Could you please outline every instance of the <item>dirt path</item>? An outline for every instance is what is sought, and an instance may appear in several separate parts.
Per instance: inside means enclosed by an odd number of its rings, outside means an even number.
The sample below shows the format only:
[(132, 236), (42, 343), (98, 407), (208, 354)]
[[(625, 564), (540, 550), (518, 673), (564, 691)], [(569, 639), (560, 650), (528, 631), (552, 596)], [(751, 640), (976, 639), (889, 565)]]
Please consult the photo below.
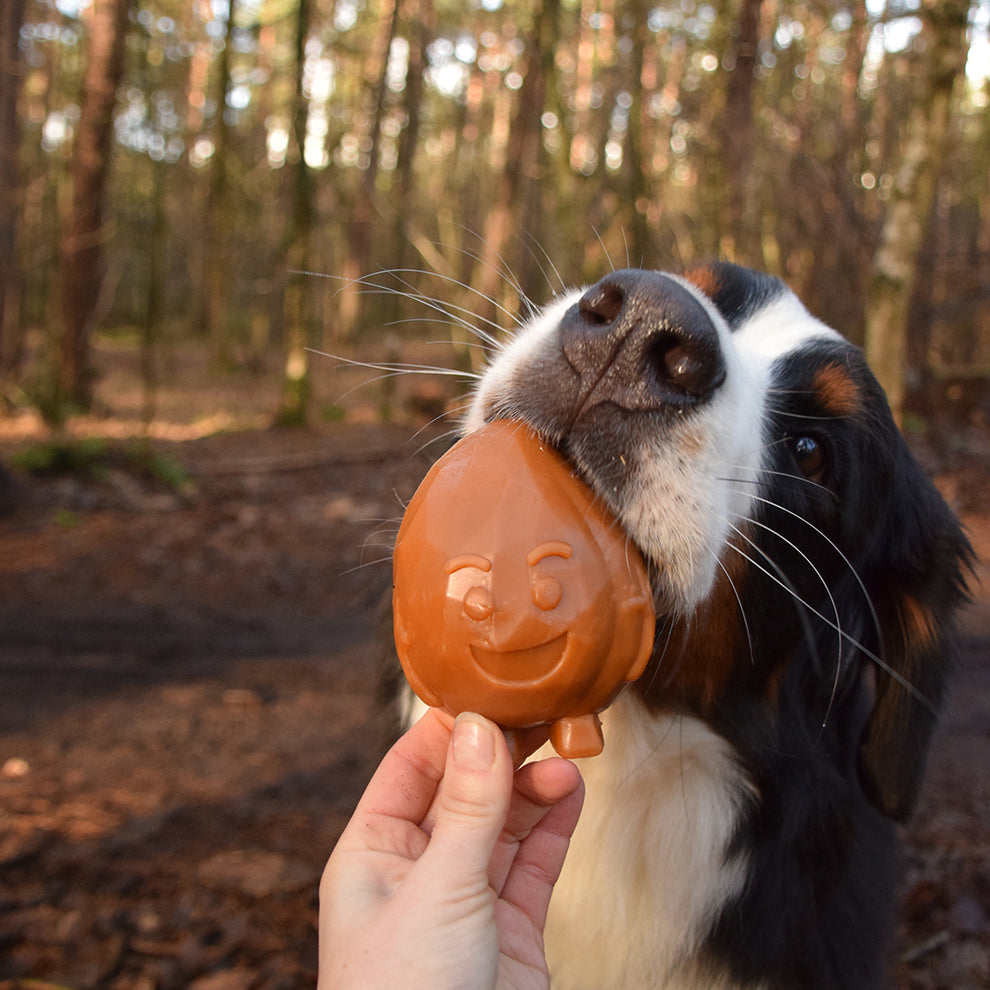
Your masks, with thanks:
[[(173, 450), (190, 469), (194, 484), (179, 494), (113, 465), (95, 478), (20, 479), (16, 511), (0, 519), (0, 988), (28, 986), (144, 990), (285, 990), (315, 986), (316, 890), (320, 871), (377, 755), (376, 611), (389, 581), (386, 546), (401, 509), (431, 457), (406, 431), (343, 425), (315, 432), (230, 434), (187, 443)], [(980, 599), (966, 617), (966, 656), (937, 742), (921, 807), (907, 837), (905, 904), (891, 985), (899, 990), (985, 987), (990, 979), (990, 573), (982, 563)], [(980, 507), (967, 515), (982, 561), (990, 560), (990, 516)]]

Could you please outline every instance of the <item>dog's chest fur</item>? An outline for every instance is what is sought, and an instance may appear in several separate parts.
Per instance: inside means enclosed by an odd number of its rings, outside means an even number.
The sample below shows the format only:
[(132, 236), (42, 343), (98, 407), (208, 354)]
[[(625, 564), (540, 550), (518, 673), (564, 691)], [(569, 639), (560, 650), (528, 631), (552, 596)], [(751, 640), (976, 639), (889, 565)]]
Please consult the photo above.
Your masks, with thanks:
[(689, 717), (652, 718), (633, 694), (627, 692), (603, 716), (608, 744), (602, 756), (580, 763), (587, 790), (586, 805), (552, 902), (547, 929), (547, 951), (555, 988), (562, 990), (590, 990), (607, 987), (697, 990), (733, 986), (699, 962), (695, 954), (720, 907), (738, 893), (746, 878), (745, 853), (732, 854), (729, 847), (741, 808), (752, 795), (751, 788), (734, 759), (729, 745), (700, 721)]

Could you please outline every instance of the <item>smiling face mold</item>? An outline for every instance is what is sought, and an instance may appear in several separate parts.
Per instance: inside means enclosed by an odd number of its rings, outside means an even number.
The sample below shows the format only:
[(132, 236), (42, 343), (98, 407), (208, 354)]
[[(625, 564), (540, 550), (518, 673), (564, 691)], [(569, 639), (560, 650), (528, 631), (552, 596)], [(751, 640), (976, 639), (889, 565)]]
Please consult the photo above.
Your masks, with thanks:
[(638, 678), (650, 655), (655, 624), (652, 598), (643, 560), (617, 523), (560, 456), (521, 423), (496, 420), (461, 440), (430, 471), (408, 506), (398, 536), (394, 558), (394, 621), (397, 652), (411, 686), (425, 703), (454, 712), (477, 711), (509, 729), (551, 723), (554, 744), (563, 755), (594, 755), (602, 746), (597, 713), (609, 704), (624, 682)]

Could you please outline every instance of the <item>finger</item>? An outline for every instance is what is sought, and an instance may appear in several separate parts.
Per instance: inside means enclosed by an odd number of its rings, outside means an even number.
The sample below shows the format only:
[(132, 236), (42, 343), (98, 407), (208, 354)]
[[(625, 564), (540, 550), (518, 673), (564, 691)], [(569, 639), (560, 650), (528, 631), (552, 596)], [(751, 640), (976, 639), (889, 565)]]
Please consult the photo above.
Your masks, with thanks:
[(512, 771), (509, 751), (501, 731), (491, 722), (475, 714), (467, 713), (458, 716), (454, 727), (441, 786), (432, 810), (432, 835), (429, 847), (420, 862), (424, 870), (433, 871), (436, 877), (455, 878), (467, 885), (481, 883), (487, 888), (489, 858), (503, 828), (512, 793)]
[(579, 788), (581, 784), (581, 776), (577, 766), (572, 761), (558, 757), (553, 757), (523, 766), (515, 775), (514, 790), (530, 801), (547, 806), (555, 804)]
[(436, 795), (439, 783), (443, 776), (453, 724), (451, 716), (436, 709), (430, 709), (418, 722), (399, 739), (386, 755), (367, 787), (350, 821), (360, 826), (362, 821), (377, 816), (420, 824), (425, 816)]
[(501, 892), (518, 853), (520, 845), (540, 823), (553, 807), (582, 786), (580, 774), (575, 765), (565, 759), (552, 758), (524, 767), (515, 774), (513, 795), (503, 831), (491, 861), (490, 882), (495, 892)]
[(580, 781), (576, 789), (547, 810), (546, 814), (519, 845), (514, 861), (501, 891), (501, 900), (511, 905), (527, 916), (538, 930), (543, 931), (552, 892), (561, 872), (569, 845), (579, 818), (584, 799), (584, 784)]
[[(523, 729), (503, 729), (503, 734), (510, 756), (513, 769), (518, 769), (525, 761), (529, 757), (549, 740), (549, 726), (544, 725)], [(431, 807), (422, 820), (421, 827), (428, 836), (432, 834), (435, 817), (435, 807)]]

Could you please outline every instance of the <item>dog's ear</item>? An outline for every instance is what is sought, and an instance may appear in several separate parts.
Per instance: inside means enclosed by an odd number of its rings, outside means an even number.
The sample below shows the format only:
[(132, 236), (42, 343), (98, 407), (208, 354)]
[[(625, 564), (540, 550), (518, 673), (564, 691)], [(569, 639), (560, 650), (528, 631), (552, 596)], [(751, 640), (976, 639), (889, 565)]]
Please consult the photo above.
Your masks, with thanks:
[(860, 778), (868, 798), (885, 815), (902, 823), (911, 815), (918, 793), (930, 740), (956, 652), (955, 613), (966, 597), (965, 576), (974, 555), (955, 517), (900, 441), (900, 470), (895, 473), (896, 489), (881, 525), (880, 541), (892, 556), (871, 575), (882, 638), (879, 650), (883, 665), (876, 668), (876, 697), (861, 740), (859, 759)]

